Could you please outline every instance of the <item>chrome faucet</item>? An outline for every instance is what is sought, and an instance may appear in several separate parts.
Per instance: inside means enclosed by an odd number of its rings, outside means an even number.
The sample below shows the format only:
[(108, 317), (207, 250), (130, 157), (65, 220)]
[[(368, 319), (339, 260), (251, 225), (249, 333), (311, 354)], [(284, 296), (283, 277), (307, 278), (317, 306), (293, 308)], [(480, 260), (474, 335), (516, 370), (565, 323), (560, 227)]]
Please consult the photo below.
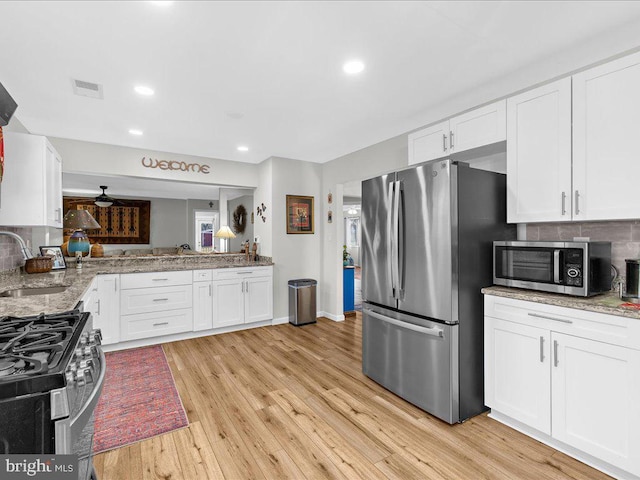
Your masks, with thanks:
[(21, 252), (25, 260), (30, 259), (28, 258), (33, 258), (33, 254), (28, 248), (24, 240), (17, 234), (13, 232), (5, 231), (0, 231), (0, 235), (6, 235), (11, 237), (15, 239), (19, 243), (21, 248)]

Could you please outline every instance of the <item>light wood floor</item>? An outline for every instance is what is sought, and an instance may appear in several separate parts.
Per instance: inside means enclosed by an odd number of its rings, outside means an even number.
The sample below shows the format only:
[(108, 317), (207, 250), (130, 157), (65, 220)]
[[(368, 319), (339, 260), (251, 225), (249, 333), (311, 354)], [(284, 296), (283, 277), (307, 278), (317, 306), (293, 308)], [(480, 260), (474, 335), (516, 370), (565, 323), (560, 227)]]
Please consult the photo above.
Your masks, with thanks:
[(100, 480), (185, 479), (323, 479), (327, 478), (398, 479), (580, 479), (589, 480), (610, 478), (601, 473), (482, 415), (456, 426), (449, 426), (391, 394), (361, 373), (361, 317), (360, 313), (340, 324), (321, 318), (317, 324), (297, 327), (286, 324), (166, 344), (164, 348), (190, 421), (190, 427), (96, 456), (95, 464)]

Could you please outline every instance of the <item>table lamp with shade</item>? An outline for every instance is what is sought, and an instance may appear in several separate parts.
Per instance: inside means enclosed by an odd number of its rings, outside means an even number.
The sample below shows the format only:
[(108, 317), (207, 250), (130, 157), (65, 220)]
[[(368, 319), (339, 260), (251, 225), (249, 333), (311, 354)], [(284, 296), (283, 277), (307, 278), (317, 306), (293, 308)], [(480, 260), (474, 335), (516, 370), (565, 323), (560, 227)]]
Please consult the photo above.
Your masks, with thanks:
[(214, 237), (224, 239), (225, 248), (220, 250), (224, 251), (222, 252), (227, 252), (228, 250), (228, 239), (237, 237), (235, 235), (227, 225), (224, 225), (215, 233)]
[(77, 252), (81, 252), (84, 257), (89, 254), (91, 247), (90, 242), (84, 230), (87, 229), (100, 229), (101, 227), (91, 214), (86, 210), (69, 210), (65, 215), (63, 221), (63, 228), (74, 230), (68, 242), (67, 251), (70, 256), (75, 256)]

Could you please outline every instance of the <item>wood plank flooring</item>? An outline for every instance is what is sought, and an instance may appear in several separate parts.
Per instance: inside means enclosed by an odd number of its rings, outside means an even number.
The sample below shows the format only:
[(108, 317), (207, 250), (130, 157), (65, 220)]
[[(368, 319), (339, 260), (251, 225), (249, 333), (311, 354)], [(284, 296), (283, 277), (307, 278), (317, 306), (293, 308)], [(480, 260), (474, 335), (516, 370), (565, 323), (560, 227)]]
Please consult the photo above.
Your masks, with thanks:
[(163, 345), (190, 422), (189, 427), (99, 455), (94, 460), (100, 480), (181, 479), (191, 480), (300, 479), (409, 479), (460, 480), (473, 479), (597, 480), (611, 478), (483, 415), (459, 425), (451, 426), (429, 415), (385, 390), (361, 373), (361, 317), (360, 313), (340, 324), (321, 318), (317, 324), (298, 327), (285, 324), (171, 343)]

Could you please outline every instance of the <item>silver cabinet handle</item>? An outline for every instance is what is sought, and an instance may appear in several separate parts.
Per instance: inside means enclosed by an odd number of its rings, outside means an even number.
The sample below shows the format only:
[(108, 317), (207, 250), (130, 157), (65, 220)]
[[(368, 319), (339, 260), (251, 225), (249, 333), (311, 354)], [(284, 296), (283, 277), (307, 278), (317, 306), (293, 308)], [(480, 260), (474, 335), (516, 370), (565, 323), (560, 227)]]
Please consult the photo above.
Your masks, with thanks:
[(170, 299), (166, 298), (155, 298), (157, 299), (153, 299), (153, 302), (167, 301)]
[(253, 274), (255, 272), (250, 271), (246, 271), (244, 272), (236, 272), (236, 274), (241, 275)]
[(542, 336), (540, 336), (540, 362), (543, 363), (544, 363), (544, 337)]
[(443, 135), (443, 152), (446, 152), (447, 150), (447, 144), (446, 146), (447, 137), (444, 133)]
[(245, 283), (243, 280), (242, 285), (242, 293), (244, 293), (245, 289)]
[(169, 322), (162, 322), (158, 323), (154, 323), (153, 326), (158, 326), (169, 325)]
[(554, 340), (553, 344), (554, 358), (554, 367), (557, 367), (558, 365), (558, 342)]
[(560, 213), (564, 216), (566, 213), (566, 192), (563, 191), (561, 196), (562, 200), (562, 213)]
[(55, 220), (56, 222), (60, 222), (61, 220), (61, 213), (62, 209), (61, 208), (57, 208), (55, 211)]
[(249, 293), (249, 283), (248, 281), (244, 283), (246, 283), (246, 293)]
[(569, 324), (573, 323), (571, 320), (556, 318), (535, 313), (528, 313), (529, 316), (539, 318), (551, 320)]
[(368, 309), (364, 309), (364, 313), (387, 323), (406, 329), (414, 331), (428, 335), (438, 337), (443, 337), (443, 330), (433, 327), (434, 328), (424, 327), (395, 319), (391, 318)]
[(212, 285), (210, 282), (209, 287), (209, 295), (211, 298), (212, 294)]
[(169, 279), (167, 278), (153, 278), (152, 281), (166, 281)]
[(579, 201), (580, 195), (578, 190), (575, 190), (575, 214), (578, 215), (580, 214), (579, 203)]
[(450, 149), (452, 150), (454, 146), (453, 140), (454, 138), (454, 133), (451, 131), (450, 130), (449, 143)]
[(97, 308), (96, 315), (100, 315), (101, 306), (101, 302), (99, 299), (97, 302)]

